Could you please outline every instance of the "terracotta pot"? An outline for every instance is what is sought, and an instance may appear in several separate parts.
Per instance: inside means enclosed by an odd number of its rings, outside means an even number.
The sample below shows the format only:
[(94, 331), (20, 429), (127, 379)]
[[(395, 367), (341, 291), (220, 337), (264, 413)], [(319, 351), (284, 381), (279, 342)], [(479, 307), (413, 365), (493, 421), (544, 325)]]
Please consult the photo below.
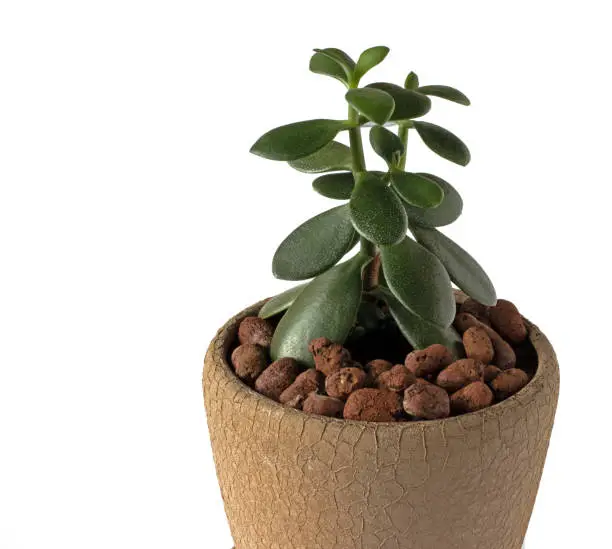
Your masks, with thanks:
[(476, 413), (437, 421), (376, 424), (326, 418), (283, 407), (248, 388), (233, 373), (227, 360), (241, 318), (257, 313), (260, 303), (235, 316), (217, 333), (206, 355), (203, 382), (205, 401), (215, 463), (227, 515), (237, 549), (520, 549), (529, 523), (551, 435), (559, 388), (558, 364), (552, 346), (536, 326), (528, 322), (529, 336), (538, 354), (538, 370), (532, 381), (518, 394), (501, 403)]

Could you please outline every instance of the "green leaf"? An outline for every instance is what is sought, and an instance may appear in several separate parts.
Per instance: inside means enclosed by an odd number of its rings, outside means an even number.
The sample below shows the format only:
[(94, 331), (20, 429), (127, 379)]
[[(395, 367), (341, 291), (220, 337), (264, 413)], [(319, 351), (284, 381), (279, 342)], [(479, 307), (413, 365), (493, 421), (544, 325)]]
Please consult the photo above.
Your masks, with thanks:
[(468, 106), (471, 104), (469, 99), (460, 91), (452, 87), (441, 85), (432, 85), (426, 86), (418, 87), (417, 91), (423, 94), (442, 98), (463, 105)]
[(343, 51), (336, 48), (325, 48), (323, 49), (314, 49), (314, 51), (323, 55), (334, 61), (341, 67), (344, 72), (346, 77), (349, 82), (353, 79), (353, 76), (356, 65), (353, 59)]
[(449, 131), (439, 126), (426, 122), (416, 121), (413, 123), (415, 128), (426, 145), (434, 152), (444, 158), (459, 165), (465, 166), (471, 161), (470, 153), (467, 147), (459, 138)]
[(314, 366), (312, 355), (308, 352), (308, 343), (318, 337), (326, 337), (335, 342), (343, 343), (354, 325), (362, 296), (362, 268), (372, 259), (361, 254), (356, 256), (338, 265), (311, 281), (300, 294), (283, 317), (275, 330), (270, 351), (273, 361), (283, 357), (292, 357), (307, 366)]
[(412, 90), (416, 90), (419, 86), (419, 79), (416, 73), (414, 72), (410, 72), (406, 78), (404, 86), (407, 89)]
[(396, 134), (381, 126), (375, 126), (371, 128), (369, 136), (370, 143), (375, 152), (386, 161), (388, 165), (395, 164), (400, 156), (404, 153), (404, 147), (400, 139)]
[(384, 46), (376, 46), (367, 49), (360, 55), (354, 73), (354, 80), (357, 82), (370, 70), (384, 60), (390, 51), (388, 47)]
[(320, 173), (344, 170), (350, 170), (352, 167), (352, 162), (351, 149), (345, 145), (336, 141), (332, 141), (314, 153), (305, 157), (289, 162), (290, 166), (299, 171), (305, 173)]
[(275, 277), (286, 280), (304, 280), (317, 275), (327, 270), (338, 262), (356, 243), (356, 235), (352, 225), (348, 203), (322, 213), (308, 220), (297, 228), (280, 244), (273, 258), (273, 272)]
[(433, 254), (410, 238), (406, 237), (400, 243), (393, 246), (385, 246), (381, 248), (381, 258), (386, 282), (393, 293), (403, 305), (422, 318), (428, 321), (443, 327), (449, 327), (454, 319), (456, 310), (450, 277), (441, 262)]
[(380, 176), (370, 173), (366, 173), (358, 181), (352, 194), (350, 202), (350, 211), (353, 224), (358, 233), (377, 245), (388, 245), (395, 244), (405, 236), (407, 228), (407, 216), (404, 208), (400, 200), (383, 181)]
[(321, 53), (315, 53), (311, 58), (309, 67), (311, 72), (332, 77), (340, 81), (348, 87), (349, 83), (348, 78), (343, 68), (331, 58)]
[(474, 258), (448, 237), (435, 229), (430, 229), (411, 225), (410, 229), (419, 242), (439, 258), (455, 284), (467, 294), (484, 305), (493, 306), (497, 303), (496, 293), (492, 283), (488, 276)]
[(406, 89), (391, 83), (380, 82), (367, 85), (366, 88), (378, 89), (386, 92), (393, 97), (395, 104), (395, 108), (390, 119), (394, 121), (411, 119), (420, 117), (428, 113), (431, 108), (431, 100), (426, 96), (415, 91)]
[(440, 205), (444, 197), (444, 193), (442, 189), (436, 182), (432, 180), (414, 173), (409, 173), (397, 169), (391, 170), (391, 182), (393, 187), (402, 199), (409, 204), (421, 208), (434, 208)]
[(447, 225), (453, 223), (461, 214), (463, 206), (463, 202), (459, 194), (452, 185), (440, 178), (434, 175), (426, 173), (419, 173), (415, 175), (434, 181), (443, 191), (444, 196), (442, 202), (435, 208), (425, 209), (405, 204), (406, 209), (410, 222), (427, 227), (437, 227)]
[(315, 119), (286, 125), (271, 130), (258, 139), (249, 152), (267, 159), (281, 161), (292, 161), (313, 154), (334, 139), (338, 132), (346, 128), (346, 122), (342, 121), (325, 119)]
[(403, 334), (410, 343), (416, 349), (422, 349), (434, 344), (441, 344), (448, 348), (456, 361), (464, 356), (464, 350), (461, 337), (453, 327), (444, 328), (428, 322), (404, 307), (400, 301), (393, 295), (391, 291), (383, 286), (379, 286), (373, 293), (380, 299), (386, 302), (389, 308), (391, 314)]
[(370, 88), (349, 89), (345, 97), (348, 103), (356, 109), (360, 113), (370, 120), (378, 124), (383, 124), (388, 121), (394, 110), (394, 101), (391, 95), (381, 90)]
[(314, 190), (320, 194), (328, 198), (340, 200), (349, 200), (354, 188), (354, 178), (352, 172), (343, 172), (341, 173), (334, 173), (321, 176), (315, 179), (312, 184)]
[(269, 318), (284, 311), (290, 307), (298, 296), (304, 289), (308, 283), (304, 283), (289, 289), (269, 299), (261, 308), (258, 316), (261, 318)]

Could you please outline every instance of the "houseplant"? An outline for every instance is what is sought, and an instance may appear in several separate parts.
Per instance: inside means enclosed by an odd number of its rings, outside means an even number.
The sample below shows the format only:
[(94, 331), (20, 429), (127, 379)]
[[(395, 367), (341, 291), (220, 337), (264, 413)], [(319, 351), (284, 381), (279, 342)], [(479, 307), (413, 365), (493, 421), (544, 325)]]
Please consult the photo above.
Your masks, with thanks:
[[(461, 214), (462, 200), (452, 185), (433, 175), (405, 171), (408, 133), (417, 133), (433, 152), (461, 166), (470, 161), (469, 149), (450, 131), (419, 119), (430, 111), (433, 96), (468, 106), (470, 100), (458, 90), (445, 86), (420, 86), (417, 75), (409, 73), (403, 87), (383, 82), (360, 87), (363, 76), (387, 56), (387, 47), (373, 47), (362, 53), (357, 62), (338, 49), (314, 50), (310, 70), (336, 78), (347, 87), (348, 117), (341, 120), (321, 119), (295, 123), (267, 132), (253, 145), (252, 153), (286, 163), (300, 171), (317, 175), (313, 188), (328, 198), (348, 201), (303, 223), (281, 243), (272, 262), (275, 276), (289, 280), (314, 279), (241, 313), (224, 326), (209, 347), (204, 369), (204, 394), (218, 476), (237, 549), (354, 549), (520, 548), (528, 524), (552, 428), (558, 391), (558, 369), (553, 349), (541, 332), (506, 302), (499, 304), (490, 280), (475, 260), (436, 228), (453, 222)], [(386, 415), (347, 413), (354, 396), (362, 391), (379, 398), (396, 390), (378, 381), (358, 373), (354, 392), (333, 397), (328, 381), (339, 370), (359, 370), (342, 345), (386, 351), (375, 339), (389, 333), (389, 323), (416, 350), (405, 359), (427, 357), (427, 349), (444, 347), (451, 358), (439, 368), (406, 381), (403, 404)], [(456, 378), (443, 375), (469, 351), (466, 335), (480, 329), (502, 371), (499, 380), (515, 371), (516, 354), (534, 359), (520, 373), (526, 381), (507, 394), (484, 382), (484, 368), (473, 378), (450, 388)], [(282, 398), (295, 384), (299, 369), (313, 367), (302, 374), (326, 373), (324, 396), (312, 393)], [(425, 386), (448, 404), (430, 416), (408, 399)], [(368, 125), (370, 145), (388, 166), (386, 172), (366, 171), (361, 132)], [(486, 392), (487, 403), (462, 409), (453, 405), (453, 398), (468, 385)], [(276, 365), (292, 371), (280, 394), (256, 383)], [(316, 398), (334, 400), (333, 418), (293, 409), (316, 410)], [(493, 326), (511, 342), (503, 341), (485, 319), (470, 315), (490, 315)], [(350, 148), (334, 139), (340, 132), (348, 132)], [(359, 243), (359, 251), (343, 263), (342, 258)], [(403, 379), (417, 373), (418, 365), (407, 374), (401, 365)], [(265, 346), (274, 365), (264, 364)], [(287, 405), (283, 405), (253, 390), (252, 386)], [(466, 293), (454, 294), (451, 281)], [(384, 126), (394, 122), (397, 133)], [(514, 328), (521, 330), (512, 342)]]

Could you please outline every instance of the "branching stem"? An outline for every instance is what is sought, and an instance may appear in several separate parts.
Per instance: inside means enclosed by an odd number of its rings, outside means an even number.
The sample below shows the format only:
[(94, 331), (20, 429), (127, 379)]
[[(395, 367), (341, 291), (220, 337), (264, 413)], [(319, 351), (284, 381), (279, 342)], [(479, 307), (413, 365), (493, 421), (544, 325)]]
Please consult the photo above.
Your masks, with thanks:
[[(377, 260), (377, 250), (375, 244), (361, 236), (360, 240), (361, 252), (370, 257), (374, 258), (363, 271), (363, 281), (364, 291), (369, 291), (376, 287), (378, 283), (378, 274), (381, 262)], [(365, 159), (361, 133), (361, 128), (357, 125), (356, 126), (349, 129), (349, 137), (352, 156), (352, 170), (355, 181), (357, 181), (361, 173), (366, 171)], [(349, 106), (348, 119), (350, 123), (358, 124), (358, 113), (353, 107)]]

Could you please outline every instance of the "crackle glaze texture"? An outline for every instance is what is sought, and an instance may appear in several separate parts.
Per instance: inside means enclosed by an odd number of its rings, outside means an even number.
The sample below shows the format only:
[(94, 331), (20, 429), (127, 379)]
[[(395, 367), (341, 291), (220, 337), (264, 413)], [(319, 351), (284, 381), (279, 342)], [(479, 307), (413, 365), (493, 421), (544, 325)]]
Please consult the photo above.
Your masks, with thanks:
[(539, 484), (553, 424), (559, 389), (559, 373), (555, 354), (547, 339), (534, 324), (528, 323), (529, 336), (538, 354), (539, 365), (535, 377), (521, 392), (502, 403), (475, 413), (439, 421), (378, 424), (340, 420), (310, 415), (284, 407), (254, 392), (236, 378), (226, 360), (240, 320), (258, 311), (260, 303), (234, 317), (218, 333), (206, 354), (203, 383), (208, 423), (219, 483), (236, 549), (521, 549)]

